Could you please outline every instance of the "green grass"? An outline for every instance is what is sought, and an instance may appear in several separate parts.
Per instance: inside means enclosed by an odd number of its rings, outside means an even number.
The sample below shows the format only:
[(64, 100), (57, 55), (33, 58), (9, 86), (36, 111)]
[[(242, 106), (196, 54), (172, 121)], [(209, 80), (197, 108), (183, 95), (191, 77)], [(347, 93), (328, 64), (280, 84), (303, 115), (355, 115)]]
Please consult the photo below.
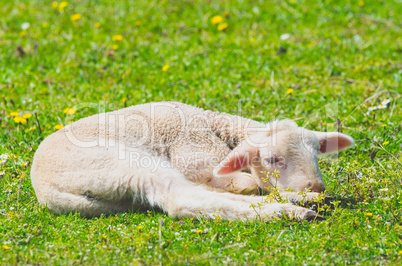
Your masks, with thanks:
[[(10, 154), (0, 165), (0, 214), (0, 264), (131, 264), (135, 263), (154, 264), (213, 264), (217, 263), (294, 264), (334, 263), (339, 264), (402, 264), (402, 251), (401, 100), (401, 22), (402, 5), (397, 1), (303, 1), (207, 1), (203, 0), (151, 1), (69, 1), (63, 12), (52, 8), (52, 1), (0, 1), (0, 154)], [(278, 221), (273, 223), (186, 219), (179, 221), (157, 213), (127, 213), (87, 220), (75, 215), (55, 216), (37, 204), (29, 176), (33, 155), (43, 138), (55, 131), (55, 127), (98, 112), (98, 102), (107, 110), (115, 110), (129, 105), (162, 100), (180, 101), (209, 109), (239, 114), (238, 105), (242, 106), (241, 115), (261, 121), (288, 117), (296, 120), (299, 125), (318, 130), (338, 130), (337, 119), (341, 122), (340, 130), (356, 139), (356, 146), (340, 154), (338, 159), (323, 157), (320, 162), (328, 194), (336, 197), (330, 210), (323, 212), (327, 220), (317, 223)], [(25, 124), (15, 122), (11, 112), (28, 112), (33, 114)], [(74, 115), (64, 114), (65, 108), (93, 102), (95, 107), (78, 109)], [(221, 32), (210, 20), (215, 15), (221, 15), (228, 27)], [(386, 99), (391, 99), (386, 108), (365, 114), (370, 106), (376, 106)], [(72, 22), (71, 15), (81, 13), (82, 19)], [(25, 31), (20, 27), (25, 21), (31, 25)], [(123, 41), (113, 40), (113, 35), (123, 35)], [(291, 36), (284, 41), (279, 37), (287, 33)], [(163, 65), (170, 65), (169, 71), (162, 71)]]

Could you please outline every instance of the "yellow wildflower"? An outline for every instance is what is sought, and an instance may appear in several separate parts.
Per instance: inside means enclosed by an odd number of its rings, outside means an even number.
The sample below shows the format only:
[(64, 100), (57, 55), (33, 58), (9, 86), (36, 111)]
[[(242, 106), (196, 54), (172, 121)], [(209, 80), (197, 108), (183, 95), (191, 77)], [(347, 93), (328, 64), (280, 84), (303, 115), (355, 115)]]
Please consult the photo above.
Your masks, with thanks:
[(10, 116), (14, 116), (13, 117), (20, 115), (19, 114), (18, 112), (12, 112), (11, 111)]
[(310, 42), (307, 46), (309, 48), (311, 48), (315, 46), (316, 44), (316, 42), (312, 41), (314, 42)]
[(102, 235), (102, 238), (105, 239), (108, 237), (106, 235)]
[(112, 49), (115, 50), (116, 50), (120, 47), (118, 45), (114, 44), (113, 46), (112, 44)]
[(56, 10), (57, 9), (59, 4), (58, 5), (58, 1), (57, 3), (56, 1), (52, 3), (52, 8)]
[(30, 113), (26, 113), (22, 115), (22, 118), (28, 119), (32, 117), (32, 114)]
[(389, 141), (385, 141), (381, 144), (384, 146), (389, 144)]
[(381, 127), (386, 127), (388, 125), (386, 124), (382, 124)]
[(401, 249), (398, 253), (398, 255), (402, 255), (402, 251)]
[(94, 28), (98, 28), (101, 27), (101, 23), (97, 22), (97, 24), (96, 22), (94, 26), (96, 27)]
[(58, 11), (60, 12), (64, 12), (65, 6), (66, 8), (69, 4), (68, 2), (64, 1), (62, 2), (58, 5)]
[(223, 14), (224, 17), (228, 17), (230, 13), (227, 11), (226, 10)]
[(288, 94), (290, 94), (294, 92), (294, 89), (290, 88), (285, 92)]
[(128, 102), (127, 101), (127, 98), (123, 98), (122, 101), (124, 103)]
[(365, 215), (368, 217), (370, 217), (374, 214), (370, 213), (367, 213)]
[(222, 22), (223, 22), (223, 17), (219, 15), (215, 15), (217, 16), (213, 16), (211, 19), (211, 23), (214, 24), (218, 24)]
[(123, 36), (118, 34), (119, 35), (114, 35), (112, 38), (113, 41), (121, 41), (125, 38)]
[(227, 23), (223, 23), (219, 25), (218, 25), (217, 29), (220, 31), (221, 31), (225, 30), (228, 26), (228, 24)]
[(18, 123), (24, 124), (28, 121), (26, 119), (18, 116), (17, 115), (14, 119), (15, 122)]
[(141, 226), (137, 226), (137, 229), (140, 230), (144, 227)]
[(71, 124), (75, 121), (71, 121), (69, 122), (67, 123), (70, 124)]
[(162, 67), (162, 71), (165, 72), (169, 70), (170, 66), (170, 65), (167, 64)]
[(10, 247), (6, 245), (3, 245), (2, 248), (7, 250), (11, 248)]
[(139, 21), (135, 21), (134, 25), (135, 23), (135, 26), (141, 26), (142, 23)]
[(20, 37), (24, 37), (27, 33), (27, 31), (23, 30), (25, 31), (21, 31), (19, 34)]
[(73, 108), (66, 108), (63, 110), (63, 114), (64, 113), (68, 115), (72, 115), (76, 113), (76, 110)]
[(43, 28), (48, 28), (49, 27), (49, 23), (47, 22), (43, 22), (42, 25)]
[(74, 21), (76, 21), (82, 18), (82, 15), (79, 13), (75, 13), (77, 14), (74, 14), (71, 16), (71, 20)]
[(199, 234), (203, 232), (204, 231), (200, 229), (195, 232)]
[(359, 1), (358, 3), (359, 7), (363, 7), (365, 3), (363, 2), (365, 1)]
[(54, 128), (58, 130), (62, 129), (64, 126), (59, 124), (57, 126), (56, 124)]

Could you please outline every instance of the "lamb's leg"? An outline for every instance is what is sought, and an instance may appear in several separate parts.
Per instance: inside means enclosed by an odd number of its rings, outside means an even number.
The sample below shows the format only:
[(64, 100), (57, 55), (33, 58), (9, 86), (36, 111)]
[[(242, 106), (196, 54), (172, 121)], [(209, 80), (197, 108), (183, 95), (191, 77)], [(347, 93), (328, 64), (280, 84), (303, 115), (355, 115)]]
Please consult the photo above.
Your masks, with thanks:
[(236, 194), (215, 192), (186, 180), (176, 169), (168, 169), (164, 168), (152, 173), (152, 177), (148, 176), (143, 182), (147, 182), (145, 196), (152, 206), (157, 206), (161, 208), (171, 216), (179, 218), (184, 217), (193, 217), (199, 215), (203, 215), (210, 218), (213, 213), (217, 213), (222, 219), (239, 220), (252, 220), (258, 218), (262, 220), (272, 220), (272, 219), (285, 216), (297, 220), (310, 220), (319, 217), (316, 213), (308, 209), (291, 204), (271, 203), (264, 203), (264, 197), (237, 195)]
[(254, 178), (250, 174), (242, 172), (236, 172), (226, 176), (218, 177), (213, 176), (211, 180), (206, 184), (209, 186), (222, 189), (226, 191), (238, 194), (244, 194), (249, 195), (253, 194), (256, 195), (259, 191), (257, 183)]

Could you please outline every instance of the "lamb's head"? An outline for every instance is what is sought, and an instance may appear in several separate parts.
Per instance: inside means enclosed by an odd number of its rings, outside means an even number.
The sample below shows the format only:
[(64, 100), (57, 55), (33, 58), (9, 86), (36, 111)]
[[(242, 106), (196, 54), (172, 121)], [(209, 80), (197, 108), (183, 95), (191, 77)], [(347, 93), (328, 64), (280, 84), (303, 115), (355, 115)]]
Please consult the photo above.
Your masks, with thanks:
[(299, 127), (293, 122), (288, 120), (274, 122), (267, 130), (253, 134), (247, 139), (240, 143), (214, 170), (214, 175), (218, 176), (227, 175), (246, 168), (250, 169), (253, 177), (255, 177), (260, 188), (265, 189), (276, 186), (283, 190), (290, 189), (294, 191), (302, 191), (306, 189), (315, 192), (323, 192), (325, 189), (320, 170), (318, 166), (317, 155), (325, 153), (332, 153), (347, 148), (355, 143), (352, 138), (344, 134), (335, 132), (322, 132), (312, 131)]

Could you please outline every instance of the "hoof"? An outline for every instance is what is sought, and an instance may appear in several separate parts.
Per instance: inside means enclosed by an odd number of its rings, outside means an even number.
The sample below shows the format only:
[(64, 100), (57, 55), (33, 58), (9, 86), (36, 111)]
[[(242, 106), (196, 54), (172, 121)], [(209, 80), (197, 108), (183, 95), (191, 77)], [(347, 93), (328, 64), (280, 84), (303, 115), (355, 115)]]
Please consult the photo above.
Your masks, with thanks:
[(305, 219), (310, 222), (313, 221), (322, 221), (326, 219), (322, 216), (313, 211), (308, 211)]

